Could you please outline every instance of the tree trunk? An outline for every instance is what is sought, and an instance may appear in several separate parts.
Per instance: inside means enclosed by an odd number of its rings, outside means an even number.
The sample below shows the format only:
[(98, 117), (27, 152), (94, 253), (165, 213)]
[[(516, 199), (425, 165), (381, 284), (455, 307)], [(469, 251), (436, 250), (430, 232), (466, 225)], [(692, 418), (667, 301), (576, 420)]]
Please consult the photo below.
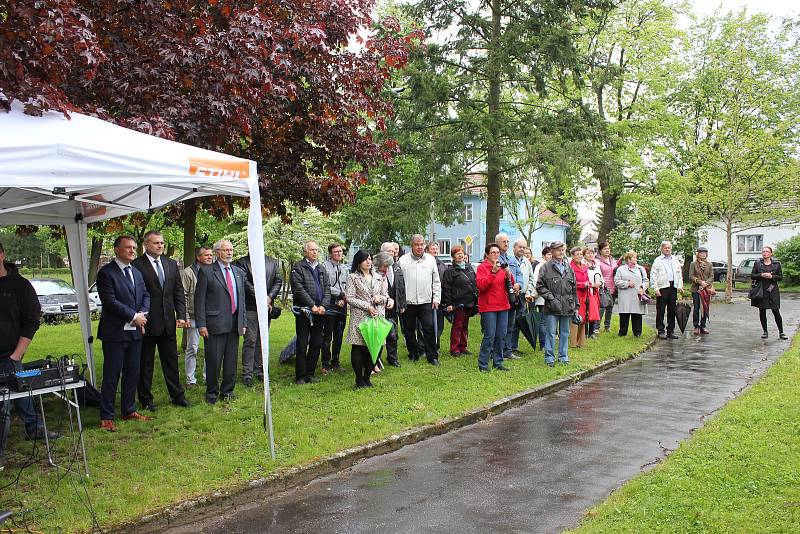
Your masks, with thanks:
[(96, 281), (96, 277), (99, 267), (100, 258), (102, 251), (103, 239), (100, 237), (93, 237), (91, 242), (90, 253), (88, 268), (88, 285), (91, 286)]
[(615, 224), (617, 204), (619, 199), (619, 194), (608, 189), (603, 189), (601, 194), (602, 208), (600, 223), (598, 227), (598, 243), (608, 239), (612, 230), (614, 229)]
[(196, 233), (197, 207), (195, 199), (189, 199), (184, 202), (184, 212), (183, 221), (184, 225), (183, 246), (183, 257), (184, 267), (191, 265), (195, 261)]
[(732, 236), (732, 224), (730, 220), (725, 221), (726, 227), (726, 240), (727, 262), (727, 276), (725, 292), (725, 298), (726, 302), (730, 302), (732, 298), (733, 275), (732, 246), (731, 240)]
[(487, 176), (486, 180), (487, 198), (486, 221), (486, 243), (490, 243), (499, 232), (499, 228), (501, 212), (501, 193), (502, 183), (498, 125), (496, 116), (500, 107), (500, 74), (498, 53), (500, 45), (501, 21), (501, 9), (500, 0), (492, 0), (491, 4), (492, 14), (492, 35), (488, 57), (487, 73), (489, 86), (488, 103), (488, 109), (489, 139), (487, 139)]

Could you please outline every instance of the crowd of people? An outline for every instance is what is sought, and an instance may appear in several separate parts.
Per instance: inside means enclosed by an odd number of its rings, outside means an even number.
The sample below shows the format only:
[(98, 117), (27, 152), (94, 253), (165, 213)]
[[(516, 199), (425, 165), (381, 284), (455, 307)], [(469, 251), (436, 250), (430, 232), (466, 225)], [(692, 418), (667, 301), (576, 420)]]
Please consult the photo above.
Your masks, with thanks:
[[(440, 366), (441, 340), (446, 318), (451, 324), (448, 355), (455, 358), (469, 356), (470, 318), (480, 313), (481, 341), (476, 364), (480, 372), (509, 371), (506, 361), (521, 358), (520, 334), (528, 318), (533, 327), (524, 332), (534, 349), (542, 349), (546, 366), (569, 363), (569, 349), (584, 346), (587, 339), (610, 331), (612, 313), (619, 314), (619, 336), (642, 336), (642, 319), (654, 294), (658, 337), (665, 340), (676, 339), (676, 301), (683, 292), (683, 266), (666, 240), (648, 272), (632, 250), (615, 259), (607, 241), (597, 247), (573, 247), (568, 254), (564, 242), (550, 243), (536, 259), (523, 238), (512, 242), (503, 232), (485, 247), (484, 255), (476, 270), (462, 246), (450, 248), (451, 263), (441, 262), (437, 242), (426, 243), (423, 235), (412, 236), (409, 253), (401, 254), (400, 244), (386, 241), (375, 255), (360, 249), (347, 267), (342, 244), (330, 243), (326, 261), (320, 261), (320, 246), (312, 240), (303, 245), (303, 258), (291, 267), (290, 281), (296, 333), (295, 384), (315, 383), (319, 357), (323, 376), (340, 369), (343, 340), (349, 343), (356, 387), (371, 387), (374, 375), (384, 371), (384, 364), (399, 368), (398, 339), (402, 332), (409, 361), (418, 362), (422, 355), (431, 366)], [(234, 260), (234, 245), (225, 239), (195, 250), (195, 261), (184, 269), (164, 254), (164, 237), (154, 230), (144, 235), (144, 253), (137, 257), (137, 243), (132, 236), (119, 236), (114, 243), (114, 259), (97, 272), (97, 289), (103, 306), (98, 331), (104, 355), (101, 395), (101, 428), (115, 432), (115, 402), (121, 381), (121, 419), (144, 421), (151, 419), (137, 410), (137, 396), (142, 411), (156, 412), (152, 389), (155, 353), (159, 354), (163, 376), (172, 404), (188, 408), (185, 389), (197, 387), (199, 338), (205, 339), (203, 379), (207, 404), (235, 398), (240, 340), (243, 336), (241, 381), (248, 386), (263, 377), (256, 293), (249, 255)], [(7, 306), (0, 307), (0, 371), (16, 372), (40, 322), (40, 306), (32, 287), (13, 265), (0, 261), (0, 290)], [(767, 310), (771, 310), (781, 339), (788, 339), (783, 331), (778, 283), (782, 278), (781, 266), (767, 245), (752, 270), (751, 304), (759, 309), (763, 339), (768, 337)], [(706, 248), (699, 247), (688, 269), (695, 335), (708, 335), (708, 302), (713, 295), (713, 271)], [(376, 361), (370, 354), (358, 325), (369, 317), (384, 317), (392, 326)], [(265, 266), (269, 321), (282, 312), (274, 303), (283, 285), (278, 262), (266, 255)], [(28, 398), (16, 401), (30, 439), (42, 438), (44, 431)], [(185, 329), (185, 385), (179, 377), (177, 331)], [(10, 402), (0, 410), (0, 453), (8, 433)], [(0, 244), (0, 260), (6, 259)]]

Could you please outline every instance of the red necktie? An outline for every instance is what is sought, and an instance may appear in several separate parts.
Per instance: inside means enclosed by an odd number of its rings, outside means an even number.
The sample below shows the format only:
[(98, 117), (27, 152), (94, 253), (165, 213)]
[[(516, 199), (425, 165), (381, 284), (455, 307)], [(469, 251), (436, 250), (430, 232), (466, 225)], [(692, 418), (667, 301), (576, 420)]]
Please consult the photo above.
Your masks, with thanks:
[(236, 314), (236, 305), (234, 295), (234, 290), (229, 267), (226, 267), (225, 270), (226, 281), (229, 294), (231, 302), (231, 310), (232, 314)]

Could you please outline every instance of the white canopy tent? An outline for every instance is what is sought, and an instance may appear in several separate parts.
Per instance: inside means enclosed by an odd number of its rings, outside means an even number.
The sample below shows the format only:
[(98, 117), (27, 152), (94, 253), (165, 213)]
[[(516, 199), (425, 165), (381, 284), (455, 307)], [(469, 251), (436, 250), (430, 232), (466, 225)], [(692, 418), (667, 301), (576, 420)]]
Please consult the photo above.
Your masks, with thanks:
[(48, 112), (39, 117), (25, 115), (19, 103), (14, 103), (9, 113), (0, 112), (0, 225), (60, 225), (65, 227), (71, 268), (78, 296), (80, 323), (92, 385), (96, 382), (88, 297), (87, 225), (93, 222), (167, 206), (189, 198), (219, 195), (249, 196), (248, 240), (258, 306), (263, 365), (265, 372), (265, 413), (268, 421), (271, 451), (274, 458), (274, 446), (268, 376), (269, 335), (261, 208), (255, 162), (166, 140), (128, 129), (88, 116), (72, 113), (68, 120), (62, 113)]

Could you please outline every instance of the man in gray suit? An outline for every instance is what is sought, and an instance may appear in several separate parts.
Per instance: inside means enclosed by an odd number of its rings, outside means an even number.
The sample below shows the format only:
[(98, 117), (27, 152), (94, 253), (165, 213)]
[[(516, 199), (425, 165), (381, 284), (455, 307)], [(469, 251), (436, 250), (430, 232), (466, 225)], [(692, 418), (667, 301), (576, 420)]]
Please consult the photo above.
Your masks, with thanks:
[[(215, 242), (212, 248), (218, 259), (210, 266), (203, 265), (199, 270), (195, 294), (195, 320), (200, 335), (205, 338), (206, 380), (206, 401), (210, 404), (214, 404), (220, 396), (225, 400), (232, 400), (236, 379), (239, 338), (246, 330), (245, 277), (241, 269), (231, 264), (233, 257), (233, 247), (231, 241), (222, 240)], [(220, 368), (222, 372), (222, 380), (221, 387), (219, 382)]]

